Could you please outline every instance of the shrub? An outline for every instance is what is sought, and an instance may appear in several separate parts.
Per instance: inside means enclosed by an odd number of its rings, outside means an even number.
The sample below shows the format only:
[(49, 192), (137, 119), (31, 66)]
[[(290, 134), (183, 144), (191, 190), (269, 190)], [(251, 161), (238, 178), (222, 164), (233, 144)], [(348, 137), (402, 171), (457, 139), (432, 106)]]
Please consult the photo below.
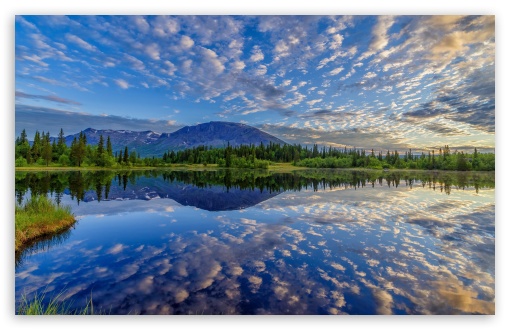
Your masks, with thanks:
[(25, 158), (21, 156), (20, 157), (16, 159), (15, 163), (15, 167), (24, 167), (28, 166), (28, 164)]
[(69, 166), (70, 164), (70, 160), (68, 156), (63, 154), (63, 155), (60, 156), (58, 160), (58, 163), (63, 166)]

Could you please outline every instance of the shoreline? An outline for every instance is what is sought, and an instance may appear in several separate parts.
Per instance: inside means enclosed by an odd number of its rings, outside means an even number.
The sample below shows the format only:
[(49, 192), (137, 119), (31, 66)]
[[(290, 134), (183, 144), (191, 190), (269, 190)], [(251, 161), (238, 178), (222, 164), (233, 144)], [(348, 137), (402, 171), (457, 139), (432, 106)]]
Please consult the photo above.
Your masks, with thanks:
[(269, 165), (269, 168), (265, 169), (260, 169), (225, 167), (220, 167), (216, 164), (207, 165), (197, 164), (190, 165), (186, 164), (176, 164), (169, 166), (151, 166), (129, 167), (121, 167), (117, 168), (109, 167), (65, 167), (55, 166), (41, 167), (37, 166), (27, 167), (15, 167), (15, 172), (41, 172), (74, 171), (127, 171), (150, 170), (223, 170), (227, 169), (236, 170), (266, 170), (272, 172), (304, 170), (338, 170), (361, 171), (399, 172), (407, 171), (410, 172), (426, 172), (449, 173), (495, 173), (495, 171), (458, 171), (454, 170), (426, 169), (376, 169), (361, 167), (337, 168), (333, 168), (305, 167), (295, 166), (290, 163), (277, 163), (273, 165)]
[(60, 233), (74, 226), (77, 221), (70, 208), (58, 206), (52, 201), (43, 196), (37, 196), (28, 201), (24, 206), (16, 206), (15, 211), (15, 253), (20, 252), (26, 248), (32, 243), (42, 238)]

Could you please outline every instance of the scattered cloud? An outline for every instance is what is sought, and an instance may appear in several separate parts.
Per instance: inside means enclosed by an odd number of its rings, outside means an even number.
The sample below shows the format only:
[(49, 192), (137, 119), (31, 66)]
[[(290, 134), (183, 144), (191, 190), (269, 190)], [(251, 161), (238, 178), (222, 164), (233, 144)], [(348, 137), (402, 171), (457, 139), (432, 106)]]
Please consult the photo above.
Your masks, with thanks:
[(194, 45), (194, 41), (189, 37), (184, 35), (181, 37), (180, 44), (183, 49), (189, 49)]
[[(213, 15), (191, 16), (18, 16), (16, 20), (16, 90), (23, 93), (16, 97), (72, 105), (77, 91), (94, 96), (97, 102), (107, 105), (111, 115), (123, 116), (126, 110), (133, 117), (145, 115), (155, 118), (166, 118), (162, 105), (170, 99), (186, 110), (176, 115), (177, 121), (189, 124), (214, 119), (244, 120), (255, 125), (278, 123), (287, 127), (310, 127), (316, 130), (304, 138), (289, 132), (290, 141), (298, 143), (316, 142), (337, 145), (399, 146), (401, 150), (414, 143), (425, 149), (427, 140), (448, 139), (449, 144), (468, 145), (474, 136), (493, 145), (495, 128), (495, 17), (490, 15), (448, 16), (277, 16), (217, 16)], [(128, 89), (140, 86), (137, 100), (130, 99), (130, 107), (111, 105), (126, 102), (127, 98), (108, 92), (110, 88)], [(107, 111), (88, 102), (82, 106), (85, 111), (99, 114)], [(390, 144), (380, 142), (393, 131), (398, 132)], [(133, 112), (142, 108), (146, 111), (140, 114)], [(355, 134), (362, 139), (355, 141)]]
[(250, 61), (254, 62), (258, 62), (263, 60), (264, 59), (264, 55), (261, 50), (259, 46), (255, 46), (252, 50), (252, 53), (250, 57)]
[[(21, 104), (16, 104), (15, 114), (16, 118), (15, 129), (16, 135), (19, 135), (24, 128), (30, 137), (43, 126), (46, 130), (56, 135), (62, 127), (66, 134), (72, 134), (77, 133), (88, 127), (92, 127), (98, 129), (115, 129), (119, 130), (126, 129), (137, 131), (151, 130), (161, 132), (172, 132), (184, 126), (176, 123), (165, 120), (155, 120), (134, 118), (112, 115), (105, 116), (52, 108), (33, 106)], [(37, 122), (34, 122), (33, 117), (37, 117)]]
[(369, 48), (370, 51), (375, 52), (379, 51), (383, 49), (388, 45), (389, 39), (388, 35), (388, 31), (394, 23), (394, 16), (379, 16), (375, 25), (372, 31), (372, 39)]
[(124, 89), (128, 89), (130, 86), (125, 80), (121, 79), (116, 79), (115, 82), (120, 88)]
[(97, 48), (75, 35), (71, 34), (67, 33), (69, 34), (66, 34), (66, 39), (70, 42), (75, 44), (84, 49), (88, 51), (94, 52), (97, 51)]
[(45, 100), (54, 102), (59, 103), (73, 105), (81, 105), (81, 103), (63, 98), (53, 95), (38, 95), (28, 94), (20, 91), (16, 91), (15, 93), (15, 97), (18, 98), (32, 99), (39, 100)]

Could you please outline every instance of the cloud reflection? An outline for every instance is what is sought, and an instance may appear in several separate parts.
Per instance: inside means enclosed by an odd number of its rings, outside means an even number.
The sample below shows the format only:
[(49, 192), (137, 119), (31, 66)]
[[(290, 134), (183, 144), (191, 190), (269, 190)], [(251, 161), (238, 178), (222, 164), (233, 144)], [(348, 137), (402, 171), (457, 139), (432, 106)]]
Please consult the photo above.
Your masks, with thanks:
[[(354, 190), (336, 189), (313, 191), (285, 192), (257, 206), (240, 211), (208, 213), (195, 208), (181, 206), (168, 200), (139, 201), (139, 218), (108, 214), (101, 218), (84, 215), (69, 241), (44, 253), (34, 254), (16, 271), (16, 296), (24, 292), (29, 294), (47, 288), (56, 292), (65, 288), (66, 295), (78, 304), (92, 294), (95, 306), (110, 310), (115, 314), (461, 314), (494, 314), (495, 281), (494, 240), (495, 221), (494, 190), (478, 195), (469, 190), (456, 192), (455, 196), (440, 195), (427, 188), (402, 186), (388, 192), (387, 186)], [(119, 220), (123, 221), (113, 243), (110, 236), (87, 236), (81, 233), (94, 225), (119, 226)], [(79, 258), (68, 258), (72, 250), (80, 251)], [(170, 225), (167, 213), (170, 208), (175, 222)], [(130, 204), (135, 210), (138, 204)], [(155, 212), (140, 212), (149, 209)]]

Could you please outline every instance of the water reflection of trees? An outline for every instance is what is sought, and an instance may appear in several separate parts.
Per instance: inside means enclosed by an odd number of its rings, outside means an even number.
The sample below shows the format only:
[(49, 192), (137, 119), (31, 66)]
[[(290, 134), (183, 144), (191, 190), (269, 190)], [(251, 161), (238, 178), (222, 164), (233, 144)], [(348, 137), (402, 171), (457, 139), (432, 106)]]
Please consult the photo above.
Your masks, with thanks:
[(25, 195), (30, 191), (31, 195), (50, 194), (59, 205), (64, 193), (68, 194), (79, 203), (85, 199), (86, 192), (95, 192), (98, 202), (108, 199), (112, 184), (116, 184), (125, 191), (130, 184), (133, 188), (141, 178), (152, 178), (162, 180), (167, 183), (179, 183), (191, 184), (199, 188), (209, 188), (213, 186), (224, 186), (228, 190), (233, 188), (266, 191), (270, 192), (297, 191), (312, 189), (313, 191), (338, 188), (351, 189), (356, 189), (379, 186), (386, 186), (390, 188), (396, 188), (403, 185), (411, 189), (417, 185), (443, 193), (450, 194), (454, 190), (474, 188), (477, 193), (481, 189), (488, 188), (492, 190), (495, 186), (495, 173), (465, 172), (440, 172), (406, 171), (385, 172), (380, 171), (330, 170), (308, 170), (283, 173), (272, 173), (268, 171), (238, 170), (194, 171), (168, 171), (147, 170), (143, 171), (95, 171), (85, 172), (81, 171), (65, 172), (16, 172), (15, 179), (15, 188), (16, 200), (20, 205)]
[(27, 256), (30, 256), (31, 254), (40, 252), (47, 251), (54, 246), (62, 244), (70, 237), (73, 227), (72, 227), (57, 233), (47, 235), (39, 238), (33, 241), (27, 246), (20, 250), (15, 253), (15, 267), (17, 268), (22, 265)]

